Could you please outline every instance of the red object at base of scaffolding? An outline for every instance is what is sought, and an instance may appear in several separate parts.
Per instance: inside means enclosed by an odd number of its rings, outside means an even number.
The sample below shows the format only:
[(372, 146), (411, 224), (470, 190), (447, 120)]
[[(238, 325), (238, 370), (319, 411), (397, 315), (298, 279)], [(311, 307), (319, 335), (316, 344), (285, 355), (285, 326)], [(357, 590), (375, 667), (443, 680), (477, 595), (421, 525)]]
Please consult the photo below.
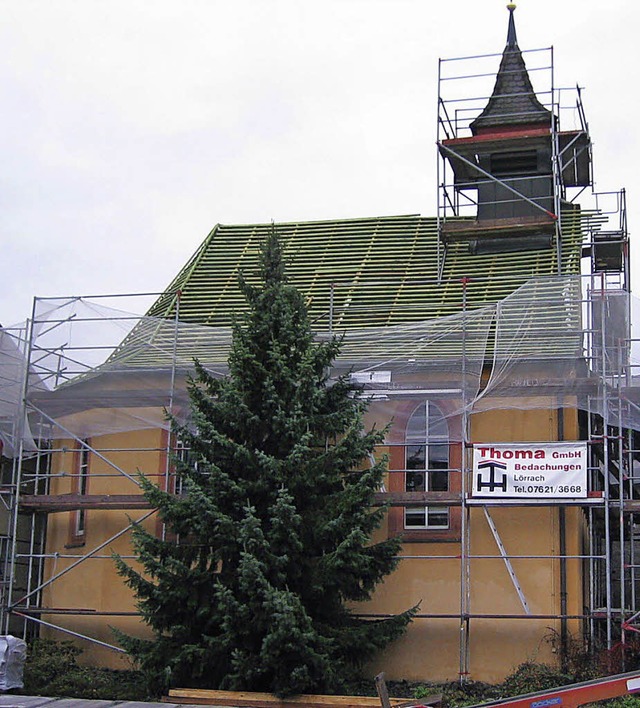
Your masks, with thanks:
[(553, 708), (558, 705), (564, 708), (573, 708), (598, 701), (610, 699), (629, 694), (640, 693), (640, 671), (635, 671), (629, 673), (619, 674), (589, 681), (564, 686), (549, 690), (512, 697), (482, 704), (482, 708), (488, 708), (496, 706), (512, 708)]

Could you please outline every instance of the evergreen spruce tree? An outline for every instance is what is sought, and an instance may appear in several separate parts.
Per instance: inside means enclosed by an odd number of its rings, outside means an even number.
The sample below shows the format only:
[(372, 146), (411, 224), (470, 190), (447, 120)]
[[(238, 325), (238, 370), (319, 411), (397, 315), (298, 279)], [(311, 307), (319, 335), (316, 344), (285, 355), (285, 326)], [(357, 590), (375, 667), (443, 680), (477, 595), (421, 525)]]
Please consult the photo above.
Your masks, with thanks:
[(339, 340), (315, 343), (302, 296), (287, 282), (280, 243), (274, 230), (261, 249), (259, 285), (239, 282), (249, 310), (234, 322), (228, 377), (214, 380), (200, 365), (190, 385), (191, 421), (186, 427), (173, 423), (174, 432), (191, 450), (187, 461), (174, 460), (184, 493), (176, 497), (141, 477), (144, 493), (178, 541), (162, 540), (136, 526), (132, 539), (143, 573), (116, 557), (118, 570), (135, 593), (142, 617), (154, 632), (152, 641), (119, 634), (121, 641), (157, 689), (177, 686), (266, 691), (282, 696), (313, 692), (341, 692), (356, 675), (360, 666), (404, 631), (416, 609), (379, 621), (358, 617), (352, 603), (369, 599), (377, 584), (394, 569), (400, 542), (395, 538), (372, 544), (370, 535), (381, 523), (385, 509), (372, 507), (373, 495), (381, 486), (385, 463), (368, 463), (375, 445), (382, 441), (383, 431), (363, 429), (364, 404), (345, 377), (328, 385), (328, 370), (339, 351)]

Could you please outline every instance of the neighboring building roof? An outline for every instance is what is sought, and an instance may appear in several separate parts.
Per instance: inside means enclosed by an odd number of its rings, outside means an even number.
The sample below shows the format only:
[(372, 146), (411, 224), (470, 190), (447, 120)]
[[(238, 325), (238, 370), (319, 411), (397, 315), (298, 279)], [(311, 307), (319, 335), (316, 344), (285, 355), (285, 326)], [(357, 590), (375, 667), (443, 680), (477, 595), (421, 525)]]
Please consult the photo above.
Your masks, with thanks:
[(545, 123), (549, 125), (551, 121), (551, 112), (540, 103), (533, 89), (526, 66), (517, 42), (513, 13), (515, 9), (515, 5), (509, 5), (509, 26), (506, 46), (503, 53), (493, 92), (485, 109), (470, 125), (471, 130), (474, 135), (481, 129), (512, 125)]
[(557, 267), (556, 248), (550, 247), (511, 253), (471, 254), (468, 242), (452, 242), (446, 246), (439, 241), (437, 219), (415, 215), (331, 221), (226, 226), (218, 224), (147, 314), (158, 317), (174, 318), (179, 307), (178, 317), (182, 322), (221, 327), (230, 325), (232, 311), (242, 311), (244, 304), (238, 285), (239, 272), (253, 278), (257, 268), (257, 258), (261, 242), (271, 228), (276, 228), (284, 247), (289, 281), (304, 294), (314, 326), (319, 330), (344, 330), (393, 325), (447, 316), (500, 301), (532, 277), (562, 274), (579, 274), (581, 235), (579, 210), (570, 210), (563, 218), (562, 268)]

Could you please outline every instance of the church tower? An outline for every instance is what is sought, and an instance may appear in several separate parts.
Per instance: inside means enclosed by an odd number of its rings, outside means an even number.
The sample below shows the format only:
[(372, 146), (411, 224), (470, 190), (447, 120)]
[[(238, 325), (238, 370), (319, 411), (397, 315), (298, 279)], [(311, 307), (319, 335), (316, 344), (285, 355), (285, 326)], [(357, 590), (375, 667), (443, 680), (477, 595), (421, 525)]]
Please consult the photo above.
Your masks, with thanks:
[(563, 274), (562, 245), (562, 212), (574, 208), (566, 192), (572, 188), (582, 189), (591, 185), (591, 152), (588, 131), (578, 94), (577, 114), (580, 124), (572, 130), (562, 131), (560, 124), (560, 93), (553, 85), (552, 50), (541, 50), (532, 57), (539, 65), (541, 53), (548, 53), (548, 65), (535, 66), (536, 79), (541, 73), (547, 83), (546, 89), (537, 95), (517, 40), (514, 16), (515, 4), (509, 4), (507, 39), (491, 95), (484, 106), (476, 96), (449, 98), (444, 95), (455, 81), (469, 87), (478, 79), (486, 80), (489, 73), (475, 68), (488, 57), (471, 57), (456, 61), (453, 65), (471, 66), (468, 77), (447, 75), (447, 62), (441, 62), (439, 99), (438, 144), (441, 157), (439, 231), (444, 247), (455, 241), (466, 241), (470, 253), (496, 253), (556, 248), (557, 255), (557, 274)]

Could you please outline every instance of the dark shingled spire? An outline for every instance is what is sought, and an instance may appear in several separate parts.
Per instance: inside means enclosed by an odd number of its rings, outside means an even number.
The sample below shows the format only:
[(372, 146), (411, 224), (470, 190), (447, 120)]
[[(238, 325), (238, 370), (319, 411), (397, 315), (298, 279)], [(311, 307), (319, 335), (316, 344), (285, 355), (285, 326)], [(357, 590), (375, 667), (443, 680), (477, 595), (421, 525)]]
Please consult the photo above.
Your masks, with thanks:
[(535, 94), (517, 41), (514, 17), (515, 4), (511, 3), (507, 7), (509, 11), (509, 22), (506, 47), (505, 47), (491, 98), (483, 111), (470, 125), (473, 135), (482, 129), (523, 124), (551, 123), (551, 113), (538, 100)]
[(509, 21), (508, 28), (507, 41), (506, 46), (509, 48), (517, 48), (517, 40), (514, 17), (515, 4), (511, 3), (506, 7), (509, 11)]

